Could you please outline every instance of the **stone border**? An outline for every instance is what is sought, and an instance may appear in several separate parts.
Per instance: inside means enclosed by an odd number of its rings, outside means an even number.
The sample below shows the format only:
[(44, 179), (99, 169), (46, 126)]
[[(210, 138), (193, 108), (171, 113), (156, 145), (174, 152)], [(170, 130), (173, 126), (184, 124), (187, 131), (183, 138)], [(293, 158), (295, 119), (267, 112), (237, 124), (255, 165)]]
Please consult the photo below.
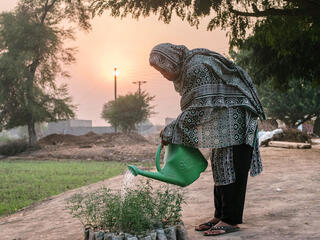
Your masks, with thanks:
[(146, 235), (140, 236), (135, 236), (125, 233), (123, 233), (119, 235), (118, 234), (101, 231), (96, 232), (91, 229), (85, 229), (84, 234), (84, 239), (87, 240), (188, 240), (187, 233), (187, 232), (183, 224), (178, 224), (178, 225), (166, 228), (166, 229), (159, 228), (145, 234)]

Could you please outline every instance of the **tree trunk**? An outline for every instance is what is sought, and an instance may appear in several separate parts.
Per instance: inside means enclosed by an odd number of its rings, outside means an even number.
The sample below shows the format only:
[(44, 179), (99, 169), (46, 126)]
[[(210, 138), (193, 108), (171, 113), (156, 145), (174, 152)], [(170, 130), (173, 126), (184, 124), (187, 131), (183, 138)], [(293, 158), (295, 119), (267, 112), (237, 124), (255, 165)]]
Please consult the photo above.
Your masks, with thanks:
[(314, 126), (313, 133), (320, 137), (320, 117), (317, 117), (315, 121)]
[(35, 129), (35, 125), (34, 121), (30, 120), (32, 121), (29, 121), (28, 126), (29, 143), (32, 146), (36, 145), (37, 139), (37, 137)]

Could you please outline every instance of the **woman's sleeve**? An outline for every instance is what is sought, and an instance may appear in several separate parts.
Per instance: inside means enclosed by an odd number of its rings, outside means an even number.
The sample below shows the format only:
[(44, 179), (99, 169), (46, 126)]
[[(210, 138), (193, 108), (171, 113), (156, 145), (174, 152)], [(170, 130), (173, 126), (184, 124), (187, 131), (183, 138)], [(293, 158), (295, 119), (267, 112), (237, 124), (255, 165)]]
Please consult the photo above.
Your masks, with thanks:
[(165, 141), (170, 143), (172, 142), (173, 134), (174, 127), (176, 123), (177, 119), (173, 121), (166, 126), (163, 131), (161, 135), (161, 138)]

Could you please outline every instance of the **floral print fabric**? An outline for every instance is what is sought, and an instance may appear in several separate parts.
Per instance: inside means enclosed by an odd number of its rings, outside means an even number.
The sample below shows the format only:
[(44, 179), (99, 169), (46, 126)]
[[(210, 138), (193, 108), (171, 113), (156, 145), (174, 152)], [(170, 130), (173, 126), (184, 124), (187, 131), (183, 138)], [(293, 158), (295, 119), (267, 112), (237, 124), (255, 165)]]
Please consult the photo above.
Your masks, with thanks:
[(168, 142), (199, 148), (212, 148), (215, 152), (213, 161), (214, 165), (214, 169), (215, 183), (219, 185), (229, 184), (235, 181), (234, 172), (232, 161), (232, 145), (248, 144), (254, 148), (250, 171), (251, 177), (259, 174), (262, 170), (262, 165), (259, 150), (257, 135), (257, 120), (258, 116), (264, 119), (264, 113), (251, 80), (242, 69), (218, 54), (199, 49), (192, 51), (188, 54), (183, 66), (180, 75), (179, 87), (175, 86), (181, 97), (180, 103), (182, 112), (175, 121), (166, 126), (162, 134), (162, 138)]
[(235, 172), (233, 166), (233, 147), (225, 147), (227, 148), (222, 148), (212, 149), (211, 158), (211, 164), (214, 181), (216, 186), (226, 185), (235, 182), (236, 178), (235, 176)]

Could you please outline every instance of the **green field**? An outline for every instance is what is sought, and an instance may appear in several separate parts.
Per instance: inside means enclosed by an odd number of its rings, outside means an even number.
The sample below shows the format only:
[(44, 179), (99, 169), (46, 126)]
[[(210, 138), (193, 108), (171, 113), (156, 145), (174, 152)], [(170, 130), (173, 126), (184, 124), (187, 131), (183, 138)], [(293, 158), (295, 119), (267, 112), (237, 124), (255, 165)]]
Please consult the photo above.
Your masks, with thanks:
[(29, 205), (35, 202), (71, 189), (97, 182), (120, 174), (126, 169), (126, 164), (115, 162), (101, 162), (69, 161), (51, 161), (13, 160), (9, 161), (5, 160), (0, 162), (0, 215), (4, 215), (13, 213), (20, 209)]

